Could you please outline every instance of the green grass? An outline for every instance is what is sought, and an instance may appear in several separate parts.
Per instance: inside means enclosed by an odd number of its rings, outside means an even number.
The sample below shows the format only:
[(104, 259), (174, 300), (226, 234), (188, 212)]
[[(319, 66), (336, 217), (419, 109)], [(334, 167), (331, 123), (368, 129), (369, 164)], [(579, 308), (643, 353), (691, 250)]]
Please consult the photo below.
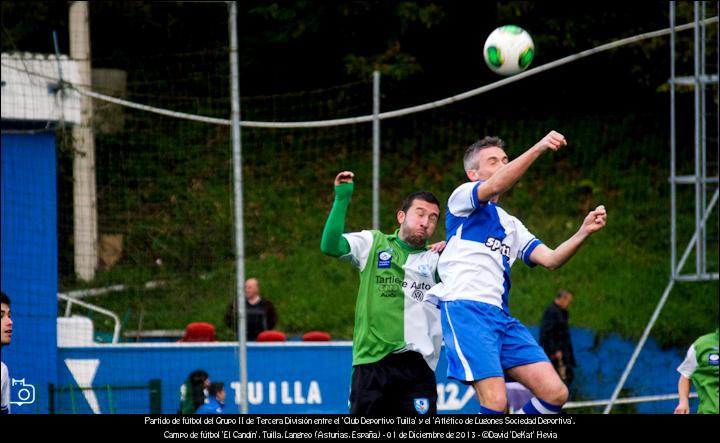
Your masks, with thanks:
[[(435, 192), (444, 204), (451, 191), (465, 179), (460, 162), (465, 145), (487, 132), (503, 134), (514, 157), (553, 127), (562, 130), (571, 142), (567, 150), (542, 157), (500, 204), (552, 248), (574, 233), (589, 208), (604, 203), (609, 213), (607, 228), (591, 238), (567, 265), (554, 272), (517, 263), (512, 272), (511, 312), (527, 325), (537, 324), (544, 308), (559, 287), (571, 289), (576, 295), (572, 309), (572, 325), (590, 328), (600, 335), (612, 333), (639, 338), (669, 280), (669, 238), (668, 153), (661, 123), (651, 116), (549, 117), (541, 121), (481, 118), (447, 111), (412, 120), (383, 123), (381, 228), (388, 233), (396, 228), (395, 208), (407, 193), (421, 188)], [(151, 138), (107, 140), (98, 155), (113, 151), (114, 161), (100, 162), (98, 180), (105, 192), (98, 197), (102, 231), (125, 234), (124, 258), (116, 267), (99, 273), (95, 282), (78, 284), (66, 269), (60, 286), (65, 289), (123, 283), (136, 286), (157, 278), (168, 283), (162, 289), (126, 291), (90, 300), (121, 314), (129, 313), (125, 329), (182, 329), (189, 321), (208, 321), (216, 325), (221, 339), (231, 339), (235, 334), (223, 325), (224, 310), (235, 291), (231, 166), (226, 132), (187, 123)], [(277, 328), (293, 335), (316, 329), (329, 331), (337, 339), (351, 339), (358, 275), (350, 265), (320, 254), (319, 243), (323, 225), (332, 203), (332, 179), (339, 170), (350, 169), (356, 172), (356, 186), (345, 230), (369, 229), (371, 222), (371, 162), (368, 130), (350, 127), (336, 130), (278, 131), (243, 131), (246, 275), (260, 278), (264, 295), (275, 303), (280, 318)], [(718, 326), (718, 282), (677, 284), (652, 334), (662, 345), (683, 344)], [(678, 218), (682, 249), (693, 229), (691, 198), (684, 190), (679, 201), (686, 214)], [(717, 270), (717, 242), (708, 245), (708, 255)], [(445, 230), (442, 222), (433, 240), (442, 239)], [(96, 318), (96, 329), (107, 329), (110, 325)], [(711, 228), (711, 238), (717, 239), (717, 221)], [(694, 263), (689, 263), (684, 272), (693, 271)], [(176, 133), (189, 135), (178, 142)]]

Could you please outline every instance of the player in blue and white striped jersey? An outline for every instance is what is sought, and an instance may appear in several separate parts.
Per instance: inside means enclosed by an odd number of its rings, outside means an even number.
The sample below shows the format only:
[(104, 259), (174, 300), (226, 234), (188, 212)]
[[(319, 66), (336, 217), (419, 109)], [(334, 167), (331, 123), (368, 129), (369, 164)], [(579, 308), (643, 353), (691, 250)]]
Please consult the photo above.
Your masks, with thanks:
[(447, 244), (437, 266), (442, 282), (431, 289), (428, 296), (440, 298), (442, 325), (448, 363), (448, 376), (473, 385), (478, 395), (482, 413), (500, 413), (506, 409), (507, 401), (504, 378), (505, 373), (526, 386), (535, 395), (519, 412), (528, 413), (559, 413), (569, 393), (543, 351), (526, 328), (509, 313), (510, 268), (517, 258), (530, 266), (541, 265), (549, 269), (556, 269), (570, 259), (586, 239), (606, 224), (606, 210), (601, 205), (587, 215), (578, 231), (554, 250), (542, 243), (517, 219), (497, 205), (499, 195), (511, 188), (537, 158), (548, 150), (556, 151), (567, 144), (563, 135), (552, 130), (547, 136), (510, 163), (501, 138), (487, 137), (470, 146), (465, 153), (464, 164), (469, 182), (458, 187), (449, 198), (446, 213)]

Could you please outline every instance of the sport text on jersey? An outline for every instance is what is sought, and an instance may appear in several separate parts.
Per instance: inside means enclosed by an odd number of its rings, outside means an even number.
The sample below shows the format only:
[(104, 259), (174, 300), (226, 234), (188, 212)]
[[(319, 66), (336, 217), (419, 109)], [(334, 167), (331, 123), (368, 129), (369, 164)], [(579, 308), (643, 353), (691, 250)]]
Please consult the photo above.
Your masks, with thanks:
[(510, 246), (505, 244), (500, 240), (492, 237), (490, 237), (485, 241), (485, 246), (489, 248), (494, 252), (500, 250), (501, 255), (506, 256), (504, 257), (510, 258), (510, 254), (511, 250)]

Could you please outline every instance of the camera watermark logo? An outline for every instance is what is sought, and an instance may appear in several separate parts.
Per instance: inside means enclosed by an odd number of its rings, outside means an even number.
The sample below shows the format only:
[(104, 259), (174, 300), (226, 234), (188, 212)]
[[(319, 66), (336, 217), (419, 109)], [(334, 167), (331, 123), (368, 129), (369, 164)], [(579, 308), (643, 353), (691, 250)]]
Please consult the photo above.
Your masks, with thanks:
[(25, 379), (14, 379), (13, 377), (11, 385), (11, 399), (10, 404), (21, 406), (27, 404), (31, 404), (35, 402), (35, 389), (34, 385), (25, 383)]

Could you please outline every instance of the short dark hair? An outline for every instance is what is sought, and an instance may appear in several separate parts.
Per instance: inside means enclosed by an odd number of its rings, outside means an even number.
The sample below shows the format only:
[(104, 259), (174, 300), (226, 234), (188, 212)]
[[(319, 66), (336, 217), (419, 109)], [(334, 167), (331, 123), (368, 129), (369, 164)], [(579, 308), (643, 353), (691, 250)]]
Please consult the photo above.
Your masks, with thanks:
[(487, 136), (469, 146), (465, 152), (464, 159), (464, 168), (466, 171), (477, 168), (477, 164), (475, 164), (475, 155), (480, 151), (486, 148), (493, 147), (497, 147), (503, 149), (505, 148), (505, 142), (501, 138), (494, 136)]
[(208, 394), (210, 397), (214, 397), (220, 392), (224, 390), (224, 383), (222, 382), (213, 382), (209, 385), (208, 390)]
[(8, 306), (11, 304), (10, 299), (7, 295), (7, 294), (1, 291), (0, 292), (0, 303), (7, 304)]
[(568, 294), (572, 295), (572, 292), (566, 289), (563, 288), (559, 290), (558, 291), (555, 297), (557, 299), (559, 299)]
[(440, 204), (436, 196), (430, 192), (426, 191), (418, 191), (410, 194), (404, 200), (402, 205), (401, 210), (406, 213), (410, 208), (415, 200), (417, 199), (425, 201), (429, 203), (437, 205), (440, 210)]

